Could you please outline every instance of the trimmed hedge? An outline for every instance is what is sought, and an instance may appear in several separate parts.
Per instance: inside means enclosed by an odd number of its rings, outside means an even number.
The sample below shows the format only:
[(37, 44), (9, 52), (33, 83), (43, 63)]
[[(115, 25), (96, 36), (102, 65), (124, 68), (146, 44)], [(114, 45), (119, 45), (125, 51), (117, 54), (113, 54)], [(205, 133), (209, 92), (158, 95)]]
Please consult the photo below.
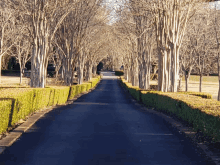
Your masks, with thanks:
[(166, 112), (166, 113), (174, 115), (192, 125), (194, 130), (203, 132), (207, 136), (211, 137), (213, 141), (220, 141), (220, 103), (216, 100), (210, 99), (209, 94), (202, 93), (188, 92), (178, 92), (178, 93), (154, 91), (141, 91), (136, 88), (131, 86), (125, 80), (121, 79), (122, 86), (124, 86), (138, 101), (137, 96), (139, 94), (140, 101), (148, 107), (155, 107), (159, 111)]
[(0, 98), (0, 133), (6, 132), (8, 128), (9, 127), (14, 125), (19, 122), (20, 119), (24, 119), (29, 115), (39, 110), (49, 106), (53, 106), (66, 103), (67, 99), (72, 99), (77, 95), (85, 91), (88, 91), (92, 86), (94, 87), (99, 81), (101, 77), (99, 75), (97, 78), (93, 78), (90, 83), (85, 83), (80, 85), (76, 85), (69, 87), (57, 87), (35, 88), (9, 88), (1, 89)]
[(12, 103), (13, 100), (9, 99), (7, 100), (0, 100), (0, 107), (1, 111), (0, 112), (0, 132), (5, 132), (3, 131), (7, 130), (9, 124), (9, 120), (11, 111), (11, 107)]
[(115, 75), (118, 76), (123, 76), (124, 74), (124, 72), (122, 71), (115, 71)]

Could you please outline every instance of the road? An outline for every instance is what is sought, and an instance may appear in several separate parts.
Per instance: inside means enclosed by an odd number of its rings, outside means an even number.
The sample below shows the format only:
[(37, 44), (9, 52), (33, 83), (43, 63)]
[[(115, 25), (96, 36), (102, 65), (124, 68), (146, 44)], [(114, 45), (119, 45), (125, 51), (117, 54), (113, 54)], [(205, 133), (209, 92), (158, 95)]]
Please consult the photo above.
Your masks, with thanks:
[(200, 150), (168, 123), (160, 117), (151, 113), (140, 111), (140, 106), (131, 101), (131, 97), (122, 89), (118, 83), (117, 77), (108, 72), (103, 72), (103, 79), (94, 91), (80, 97), (72, 104), (58, 108), (50, 112), (38, 121), (30, 130), (25, 133), (10, 147), (6, 149), (4, 153), (0, 155), (0, 164), (3, 165), (91, 165), (203, 165), (207, 164), (211, 165), (213, 163), (207, 161), (203, 156), (199, 154)]

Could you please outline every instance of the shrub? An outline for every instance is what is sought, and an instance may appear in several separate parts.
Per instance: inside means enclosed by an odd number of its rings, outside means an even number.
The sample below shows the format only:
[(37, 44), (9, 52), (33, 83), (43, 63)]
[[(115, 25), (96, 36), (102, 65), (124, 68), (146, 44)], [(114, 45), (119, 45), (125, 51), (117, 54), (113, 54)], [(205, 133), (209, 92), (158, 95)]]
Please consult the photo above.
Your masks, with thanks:
[(81, 93), (88, 91), (87, 90), (87, 84), (83, 83), (85, 84), (81, 84)]
[(79, 95), (81, 93), (82, 89), (81, 85), (76, 85), (76, 95)]
[(0, 125), (0, 133), (5, 132), (6, 132), (7, 129), (9, 124), (9, 121), (11, 113), (13, 99), (4, 99), (6, 100), (2, 99), (4, 100), (0, 100), (0, 122), (1, 120)]
[(75, 86), (71, 86), (70, 89), (69, 98), (67, 99), (71, 99), (70, 100), (74, 98), (76, 95), (76, 86), (74, 85)]
[(115, 75), (118, 76), (123, 76), (124, 74), (124, 72), (122, 71), (115, 71)]
[(92, 78), (90, 82), (92, 83), (92, 88), (96, 86), (96, 85), (99, 81), (101, 77), (100, 76), (96, 78)]

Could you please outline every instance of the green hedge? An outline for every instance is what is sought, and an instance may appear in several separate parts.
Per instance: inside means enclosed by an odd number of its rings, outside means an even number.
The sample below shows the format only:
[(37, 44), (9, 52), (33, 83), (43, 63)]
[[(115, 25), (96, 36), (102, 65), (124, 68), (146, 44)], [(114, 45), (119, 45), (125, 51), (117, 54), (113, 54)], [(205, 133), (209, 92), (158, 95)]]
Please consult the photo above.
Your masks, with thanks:
[(118, 76), (123, 76), (124, 74), (124, 72), (122, 71), (115, 71), (115, 75)]
[(70, 100), (74, 98), (77, 94), (76, 90), (76, 86), (74, 85), (75, 86), (71, 86), (70, 89), (69, 98)]
[(81, 84), (81, 93), (82, 93), (87, 91), (87, 84)]
[(5, 132), (7, 129), (9, 125), (9, 121), (11, 110), (12, 101), (14, 100), (11, 99), (7, 99), (9, 100), (0, 100), (0, 110), (1, 108), (0, 115), (0, 132)]
[(98, 77), (91, 80), (91, 82), (82, 84), (80, 85), (76, 85), (69, 87), (57, 87), (35, 88), (9, 88), (1, 89), (0, 98), (0, 133), (6, 132), (8, 128), (9, 127), (15, 125), (20, 119), (24, 119), (29, 115), (39, 110), (49, 106), (53, 106), (59, 104), (65, 104), (68, 99), (72, 99), (77, 95), (85, 91), (88, 91), (92, 86), (94, 87), (99, 81), (101, 77), (99, 75)]
[[(155, 107), (159, 111), (165, 112), (176, 116), (192, 125), (194, 130), (203, 132), (205, 136), (206, 135), (212, 138), (213, 141), (220, 141), (220, 102), (212, 99), (205, 99), (210, 98), (209, 94), (202, 93), (188, 92), (177, 92), (179, 93), (166, 92), (166, 93), (158, 91), (141, 91), (132, 86), (128, 83), (122, 79), (121, 80), (122, 86), (128, 89), (129, 92), (135, 97), (139, 90), (139, 96), (142, 103), (149, 107)], [(205, 96), (207, 98), (201, 98)]]

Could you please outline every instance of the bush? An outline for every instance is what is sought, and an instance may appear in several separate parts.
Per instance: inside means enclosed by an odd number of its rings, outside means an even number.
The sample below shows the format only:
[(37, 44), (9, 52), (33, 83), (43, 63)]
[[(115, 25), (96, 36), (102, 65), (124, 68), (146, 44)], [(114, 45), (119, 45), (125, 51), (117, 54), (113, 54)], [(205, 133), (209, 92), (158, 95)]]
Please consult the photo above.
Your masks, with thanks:
[(69, 98), (67, 98), (71, 100), (77, 95), (76, 92), (76, 86), (75, 85), (70, 87)]
[(82, 89), (81, 85), (76, 85), (76, 95), (79, 95), (81, 93)]
[(85, 84), (81, 84), (81, 93), (88, 91), (87, 90), (87, 84), (83, 83)]
[(11, 112), (13, 99), (4, 99), (6, 100), (2, 99), (4, 100), (0, 100), (0, 122), (1, 120), (0, 125), (0, 133), (5, 132), (6, 132), (7, 128), (8, 128), (10, 116)]
[(122, 71), (115, 71), (115, 75), (118, 76), (123, 76), (124, 74), (124, 72)]
[(92, 78), (90, 82), (92, 83), (92, 88), (96, 86), (96, 85), (99, 81), (101, 77), (100, 76), (96, 78)]

